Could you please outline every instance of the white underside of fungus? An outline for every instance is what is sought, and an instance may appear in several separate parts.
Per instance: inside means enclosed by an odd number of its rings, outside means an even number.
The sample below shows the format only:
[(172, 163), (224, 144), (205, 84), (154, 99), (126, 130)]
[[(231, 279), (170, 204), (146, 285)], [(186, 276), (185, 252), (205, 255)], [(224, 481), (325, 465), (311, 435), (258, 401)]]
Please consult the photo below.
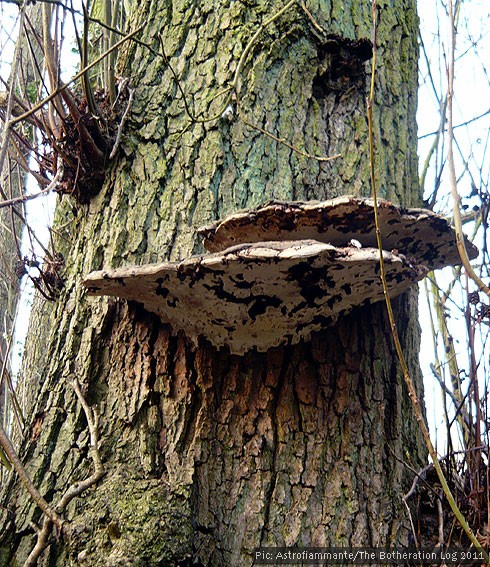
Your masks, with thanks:
[[(372, 200), (343, 197), (321, 203), (271, 203), (255, 210), (238, 213), (202, 229), (206, 248), (213, 252), (181, 261), (93, 272), (83, 282), (90, 294), (115, 296), (143, 304), (147, 310), (157, 314), (176, 331), (182, 330), (190, 337), (204, 336), (217, 347), (228, 346), (233, 354), (242, 354), (253, 348), (262, 351), (281, 344), (293, 344), (309, 338), (312, 333), (330, 325), (357, 306), (383, 300), (383, 291), (379, 270), (379, 253), (376, 244)], [(380, 203), (381, 232), (383, 237), (387, 284), (391, 296), (395, 297), (424, 276), (429, 269), (457, 263), (459, 259), (452, 230), (446, 220), (430, 212), (417, 209), (402, 209), (384, 201)], [(468, 243), (470, 256), (475, 257), (476, 249)]]

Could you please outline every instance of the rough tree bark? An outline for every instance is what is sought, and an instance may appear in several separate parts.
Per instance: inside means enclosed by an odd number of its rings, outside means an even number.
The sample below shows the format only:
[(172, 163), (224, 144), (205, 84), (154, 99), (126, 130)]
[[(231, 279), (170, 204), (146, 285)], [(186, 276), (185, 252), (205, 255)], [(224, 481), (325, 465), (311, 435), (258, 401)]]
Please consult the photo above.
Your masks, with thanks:
[[(13, 331), (20, 290), (20, 278), (23, 267), (19, 254), (23, 224), (21, 219), (25, 214), (23, 206), (17, 206), (18, 217), (11, 208), (0, 209), (0, 272), (2, 276), (0, 284), (0, 368), (5, 367), (5, 374), (0, 382), (0, 418), (4, 426), (9, 429), (9, 414), (7, 407), (11, 405), (7, 385), (7, 376), (10, 376), (10, 359), (17, 346), (13, 344)], [(38, 67), (42, 69), (43, 61), (42, 53), (30, 28), (26, 26), (16, 49), (18, 68), (22, 68), (22, 77), (12, 73), (6, 85), (0, 86), (0, 109), (5, 116), (8, 103), (7, 93), (13, 83), (16, 94), (25, 93), (37, 80), (38, 74), (32, 63), (34, 52)], [(25, 172), (16, 162), (20, 153), (23, 159), (28, 160), (27, 150), (16, 140), (9, 138), (8, 149), (0, 176), (0, 192), (2, 200), (20, 197), (25, 189), (26, 177)], [(33, 30), (41, 27), (40, 18), (40, 11), (34, 6), (26, 6), (26, 20), (30, 22)], [(34, 134), (33, 127), (25, 123), (22, 132), (26, 139), (32, 139)]]
[[(410, 474), (401, 459), (418, 468), (424, 456), (400, 374), (383, 303), (358, 309), (306, 343), (238, 357), (215, 349), (202, 338), (196, 343), (181, 335), (173, 337), (169, 328), (136, 304), (86, 297), (80, 282), (83, 275), (96, 269), (182, 258), (202, 250), (195, 228), (240, 208), (254, 206), (270, 199), (324, 199), (343, 194), (369, 195), (366, 106), (370, 67), (362, 53), (372, 32), (370, 3), (344, 0), (305, 3), (313, 19), (296, 3), (262, 32), (244, 63), (231, 116), (191, 125), (179, 90), (161, 53), (161, 42), (194, 114), (213, 115), (224, 99), (211, 100), (231, 81), (242, 52), (260, 25), (285, 4), (265, 1), (226, 3), (144, 0), (133, 9), (133, 27), (146, 23), (140, 38), (154, 49), (134, 43), (121, 58), (121, 67), (137, 91), (120, 153), (101, 192), (86, 206), (75, 206), (66, 196), (59, 205), (56, 220), (59, 250), (66, 259), (66, 281), (61, 300), (37, 313), (30, 340), (26, 379), (36, 371), (44, 377), (31, 418), (33, 425), (21, 449), (30, 476), (48, 501), (56, 503), (70, 484), (91, 474), (86, 419), (68, 381), (78, 378), (87, 401), (100, 412), (101, 455), (107, 472), (102, 482), (71, 502), (66, 514), (71, 526), (71, 539), (54, 539), (43, 560), (51, 565), (174, 565), (195, 562), (204, 565), (246, 565), (252, 562), (252, 550), (258, 545), (392, 545), (409, 541), (408, 521), (401, 500)], [(415, 0), (379, 1), (379, 60), (375, 114), (376, 168), (382, 196), (407, 206), (420, 204), (416, 155), (417, 23)], [(40, 522), (40, 513), (14, 479), (4, 491), (2, 562), (23, 560), (35, 541), (30, 521)], [(410, 292), (396, 302), (396, 312), (409, 365), (420, 386), (416, 292)], [(342, 155), (329, 163), (307, 158), (244, 123), (243, 119), (314, 155)]]

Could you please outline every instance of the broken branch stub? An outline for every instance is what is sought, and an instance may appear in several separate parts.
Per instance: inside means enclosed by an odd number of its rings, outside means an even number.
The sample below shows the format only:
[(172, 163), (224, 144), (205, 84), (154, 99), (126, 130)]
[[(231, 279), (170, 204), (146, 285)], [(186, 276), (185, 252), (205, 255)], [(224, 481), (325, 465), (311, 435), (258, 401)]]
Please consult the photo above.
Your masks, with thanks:
[[(282, 344), (293, 344), (309, 338), (312, 333), (330, 325), (357, 306), (382, 300), (384, 296), (374, 222), (373, 201), (366, 199), (344, 197), (320, 203), (272, 202), (256, 210), (238, 213), (201, 230), (207, 249), (213, 252), (181, 261), (95, 272), (88, 275), (83, 282), (91, 295), (109, 295), (139, 302), (149, 311), (155, 313), (176, 332), (181, 330), (191, 337), (203, 336), (218, 348), (227, 345), (232, 353), (242, 354), (254, 348), (261, 352)], [(460, 263), (453, 230), (444, 218), (422, 209), (401, 209), (383, 200), (380, 204), (380, 222), (384, 248), (383, 252), (388, 290), (392, 297), (399, 295), (433, 268)], [(470, 258), (477, 255), (476, 247), (467, 243)]]
[[(216, 252), (240, 242), (255, 242), (277, 240), (312, 239), (338, 246), (344, 246), (352, 239), (359, 241), (363, 247), (377, 247), (374, 213), (374, 203), (372, 199), (345, 196), (322, 202), (287, 202), (273, 201), (254, 210), (238, 212), (199, 230), (204, 239), (204, 247), (211, 252)], [(435, 269), (461, 263), (456, 244), (454, 231), (447, 220), (429, 210), (399, 207), (387, 201), (379, 200), (379, 222), (384, 250), (396, 250), (430, 269)], [(467, 240), (466, 245), (470, 260), (478, 257), (478, 249)]]

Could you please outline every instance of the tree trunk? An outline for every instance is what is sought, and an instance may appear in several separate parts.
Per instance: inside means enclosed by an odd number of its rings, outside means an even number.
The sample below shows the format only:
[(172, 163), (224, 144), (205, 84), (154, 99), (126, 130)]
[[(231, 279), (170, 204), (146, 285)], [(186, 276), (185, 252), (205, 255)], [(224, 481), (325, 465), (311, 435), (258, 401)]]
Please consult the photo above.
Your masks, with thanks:
[[(0, 368), (5, 368), (5, 372), (0, 381), (0, 419), (4, 428), (17, 434), (16, 422), (8, 410), (12, 403), (7, 382), (11, 380), (11, 368), (10, 361), (17, 347), (13, 342), (13, 335), (20, 292), (20, 280), (25, 269), (20, 256), (22, 231), (25, 226), (21, 220), (25, 215), (25, 208), (19, 204), (12, 208), (0, 208), (0, 273), (2, 277), (0, 285)], [(26, 92), (29, 86), (34, 84), (39, 75), (31, 62), (35, 59), (41, 69), (43, 65), (43, 58), (32, 30), (41, 27), (39, 7), (31, 5), (25, 8), (26, 18), (32, 26), (22, 30), (16, 52), (19, 66), (22, 70), (22, 78), (15, 74), (11, 74), (6, 85), (2, 84), (0, 89), (2, 97), (0, 106), (5, 114), (7, 108), (10, 85), (14, 84), (14, 93), (21, 98), (28, 98)], [(0, 168), (0, 196), (2, 201), (19, 197), (25, 192), (26, 174), (23, 168), (17, 163), (18, 155), (22, 155), (22, 160), (28, 161), (29, 157), (26, 149), (17, 138), (10, 136), (5, 160)], [(31, 125), (25, 123), (18, 133), (28, 140), (34, 139), (34, 131)], [(4, 480), (3, 469), (0, 473), (0, 481)], [(11, 104), (14, 110), (16, 104)]]
[[(106, 473), (102, 481), (71, 502), (64, 517), (70, 522), (70, 537), (54, 539), (43, 560), (51, 565), (175, 565), (195, 562), (204, 565), (249, 565), (256, 546), (394, 545), (408, 543), (408, 520), (401, 500), (411, 473), (401, 461), (417, 468), (425, 458), (401, 376), (383, 303), (359, 308), (305, 343), (237, 356), (211, 346), (204, 337), (196, 341), (177, 335), (137, 304), (85, 296), (80, 282), (83, 275), (97, 269), (180, 259), (203, 250), (195, 228), (243, 207), (252, 207), (270, 199), (320, 200), (343, 194), (370, 195), (366, 107), (370, 67), (365, 55), (372, 29), (370, 5), (355, 1), (307, 2), (309, 16), (298, 2), (279, 16), (250, 44), (257, 29), (286, 4), (274, 2), (188, 3), (145, 0), (133, 9), (134, 27), (146, 23), (140, 38), (152, 47), (134, 43), (121, 57), (121, 66), (137, 91), (119, 155), (100, 194), (86, 206), (75, 207), (66, 197), (57, 210), (58, 249), (66, 259), (66, 283), (61, 299), (36, 314), (38, 332), (30, 336), (27, 379), (36, 369), (44, 377), (31, 418), (33, 425), (21, 449), (29, 474), (48, 502), (57, 503), (69, 485), (93, 473), (85, 415), (69, 383), (77, 378), (87, 401), (100, 415), (101, 454)], [(376, 169), (382, 196), (405, 205), (420, 204), (416, 154), (417, 22), (415, 0), (379, 2), (379, 60), (375, 107)], [(5, 487), (2, 550), (4, 561), (23, 561), (36, 540), (29, 522), (40, 522), (41, 513), (14, 479)], [(405, 351), (419, 389), (417, 303), (415, 290), (394, 302)], [(250, 46), (229, 111), (223, 114), (225, 96), (215, 98), (232, 80), (246, 45)], [(191, 122), (179, 88), (184, 91), (189, 112), (196, 116), (219, 116), (207, 122)], [(318, 161), (291, 149), (291, 145), (314, 156), (342, 156), (330, 161)], [(178, 87), (162, 53), (162, 46), (180, 83)]]

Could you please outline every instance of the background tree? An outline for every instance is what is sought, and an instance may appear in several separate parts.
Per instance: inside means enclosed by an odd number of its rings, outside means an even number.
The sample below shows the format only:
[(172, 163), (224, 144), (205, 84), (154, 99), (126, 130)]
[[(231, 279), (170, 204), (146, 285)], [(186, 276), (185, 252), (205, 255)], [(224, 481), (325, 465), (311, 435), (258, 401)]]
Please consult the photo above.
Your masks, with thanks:
[[(26, 271), (21, 250), (21, 241), (22, 231), (26, 221), (26, 212), (20, 205), (15, 209), (3, 206), (0, 210), (0, 262), (2, 277), (0, 288), (0, 366), (2, 370), (0, 382), (0, 420), (7, 428), (14, 415), (7, 409), (13, 407), (17, 410), (15, 414), (18, 424), (23, 419), (17, 407), (12, 381), (10, 360), (14, 349), (13, 338), (20, 288), (19, 281)], [(35, 92), (40, 71), (36, 66), (42, 67), (43, 61), (42, 49), (35, 43), (35, 34), (31, 31), (41, 25), (39, 11), (28, 5), (22, 18), (23, 22), (29, 21), (26, 31), (12, 49), (13, 53), (12, 72), (7, 81), (0, 77), (0, 115), (3, 121), (21, 111), (19, 100), (23, 98), (28, 101)], [(27, 121), (20, 126), (17, 137), (12, 139), (2, 133), (2, 140), (0, 156), (0, 192), (2, 201), (14, 199), (21, 200), (26, 188), (29, 157), (36, 144), (32, 122)], [(44, 186), (50, 182), (38, 175), (37, 180)], [(14, 20), (2, 15), (3, 22), (7, 25)], [(8, 51), (8, 42), (2, 51)], [(35, 234), (31, 233), (31, 241), (35, 239)]]
[[(265, 2), (217, 4), (147, 1), (133, 6), (128, 28), (142, 28), (137, 41), (127, 43), (119, 58), (120, 75), (129, 77), (134, 97), (118, 156), (107, 164), (106, 179), (97, 195), (93, 185), (62, 186), (75, 195), (59, 200), (54, 228), (55, 252), (64, 256), (64, 286), (55, 302), (39, 304), (31, 323), (24, 374), (27, 380), (35, 369), (42, 377), (20, 452), (32, 481), (49, 504), (56, 505), (70, 486), (94, 473), (88, 430), (98, 433), (105, 478), (66, 505), (64, 536), (52, 541), (43, 559), (57, 565), (175, 564), (196, 561), (204, 565), (250, 564), (253, 550), (258, 545), (390, 545), (409, 542), (410, 530), (402, 499), (410, 475), (403, 461), (418, 469), (425, 459), (400, 373), (383, 304), (362, 307), (305, 343), (237, 356), (172, 331), (138, 305), (109, 299), (88, 299), (81, 285), (82, 276), (97, 269), (183, 258), (202, 249), (196, 228), (228, 213), (272, 199), (324, 199), (344, 194), (370, 195), (366, 102), (370, 77), (368, 39), (373, 35), (370, 4), (335, 0), (330, 3)], [(417, 14), (413, 0), (379, 2), (377, 100), (375, 109), (376, 171), (382, 196), (406, 206), (421, 204), (417, 175), (415, 110), (417, 95)], [(41, 513), (13, 476), (4, 491), (2, 561), (24, 561), (37, 540), (31, 522), (40, 523)], [(419, 388), (417, 302), (411, 291), (397, 301), (396, 314), (410, 368)], [(338, 159), (323, 161), (313, 157), (338, 155)], [(97, 419), (81, 401), (97, 411)]]

